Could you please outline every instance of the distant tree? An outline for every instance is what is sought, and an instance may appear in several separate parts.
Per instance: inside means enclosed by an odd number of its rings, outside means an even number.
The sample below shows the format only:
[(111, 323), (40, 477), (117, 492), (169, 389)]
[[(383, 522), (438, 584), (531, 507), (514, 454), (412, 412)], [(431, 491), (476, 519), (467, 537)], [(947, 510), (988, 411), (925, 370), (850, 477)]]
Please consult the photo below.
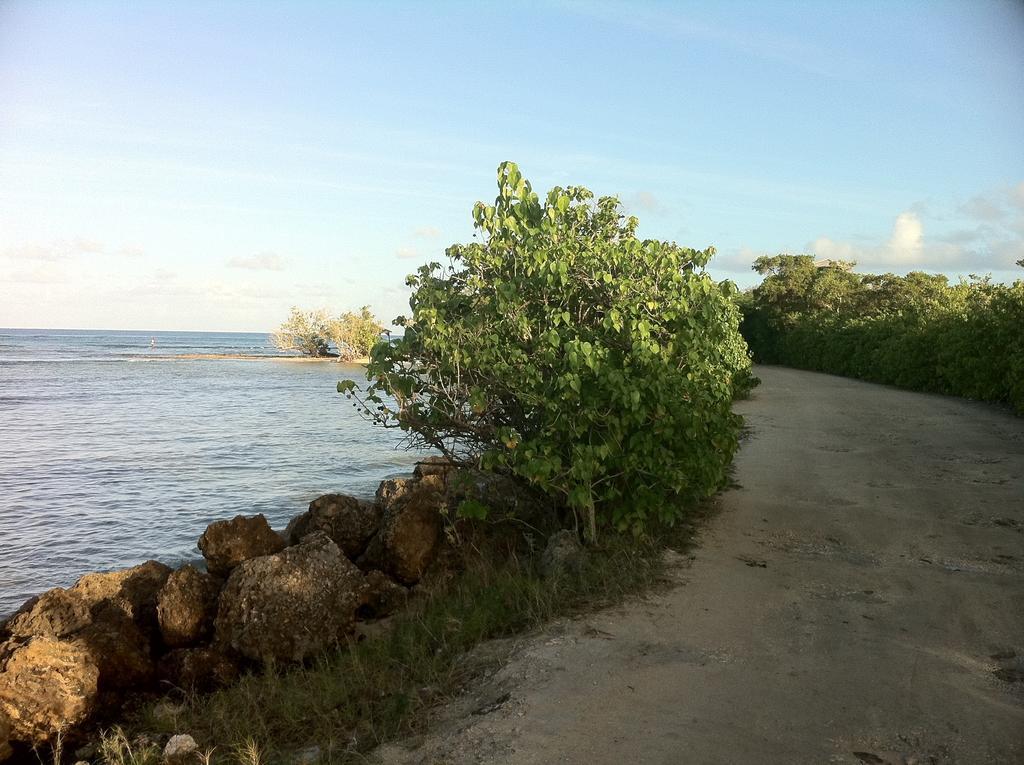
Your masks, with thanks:
[(271, 336), (272, 343), (280, 350), (298, 352), (308, 356), (317, 357), (328, 356), (332, 325), (332, 321), (325, 310), (303, 311), (293, 306), (289, 317)]
[(357, 358), (367, 358), (372, 348), (379, 340), (384, 329), (367, 306), (362, 306), (358, 313), (346, 312), (329, 323), (329, 335), (337, 350), (340, 361), (350, 361)]
[(1021, 260), (1016, 261), (1016, 264), (1021, 267), (1024, 268), (1024, 258), (1020, 259)]
[[(307, 356), (320, 357), (336, 355), (339, 361), (350, 361), (357, 358), (366, 358), (384, 330), (367, 306), (363, 306), (358, 313), (346, 312), (335, 318), (323, 309), (308, 311), (292, 308), (290, 316), (271, 336), (272, 343), (280, 350), (300, 353)], [(336, 354), (330, 349), (333, 344)]]

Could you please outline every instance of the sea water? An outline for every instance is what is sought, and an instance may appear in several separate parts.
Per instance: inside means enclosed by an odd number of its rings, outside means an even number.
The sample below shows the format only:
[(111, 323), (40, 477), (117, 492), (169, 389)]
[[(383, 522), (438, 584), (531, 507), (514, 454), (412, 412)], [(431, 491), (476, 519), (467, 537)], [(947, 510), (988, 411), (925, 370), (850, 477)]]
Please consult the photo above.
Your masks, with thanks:
[[(274, 528), (281, 528), (320, 494), (337, 491), (370, 498), (381, 478), (411, 470), (418, 455), (401, 448), (401, 432), (371, 426), (335, 388), (341, 378), (365, 382), (363, 367), (338, 362), (280, 361), (265, 334), (0, 329), (0, 616), (15, 610), (26, 598), (52, 587), (69, 585), (81, 574), (130, 566), (151, 558), (174, 564), (200, 557), (194, 543), (210, 521), (263, 512)], [(217, 359), (212, 355), (243, 355), (258, 359)]]

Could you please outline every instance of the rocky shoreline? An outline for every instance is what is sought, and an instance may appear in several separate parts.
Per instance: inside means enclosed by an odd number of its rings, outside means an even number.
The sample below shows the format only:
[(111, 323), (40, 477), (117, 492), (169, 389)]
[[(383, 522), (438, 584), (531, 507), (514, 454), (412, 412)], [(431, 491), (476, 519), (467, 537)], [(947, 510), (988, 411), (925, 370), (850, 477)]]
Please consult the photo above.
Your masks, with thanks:
[(231, 683), (246, 671), (257, 671), (263, 666), (301, 663), (349, 641), (359, 623), (379, 619), (402, 607), (429, 569), (445, 559), (446, 531), (460, 502), (469, 498), (510, 513), (537, 503), (536, 497), (508, 478), (478, 471), (456, 470), (436, 457), (418, 463), (412, 477), (383, 480), (373, 502), (335, 493), (320, 496), (282, 532), (271, 529), (264, 515), (240, 516), (210, 524), (198, 540), (207, 570), (187, 564), (175, 570), (154, 560), (116, 572), (86, 574), (68, 589), (56, 588), (31, 599), (0, 625), (0, 761), (25, 755), (62, 737), (66, 744), (79, 744), (94, 726), (115, 719), (130, 698), (170, 691), (205, 692)]

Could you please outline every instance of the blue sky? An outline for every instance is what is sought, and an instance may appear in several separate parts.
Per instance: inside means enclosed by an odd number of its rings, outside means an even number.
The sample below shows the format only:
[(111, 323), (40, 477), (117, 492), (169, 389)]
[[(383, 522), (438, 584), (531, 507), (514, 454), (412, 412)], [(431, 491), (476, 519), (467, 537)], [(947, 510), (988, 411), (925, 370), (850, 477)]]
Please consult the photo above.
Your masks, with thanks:
[(1024, 3), (1014, 2), (585, 3), (331, 3), (47, 2), (0, 0), (0, 326), (165, 329), (268, 330), (294, 305), (345, 310), (369, 303), (385, 320), (408, 311), (404, 275), (471, 235), (472, 202), (494, 198), (494, 171), (501, 160), (516, 160), (538, 190), (572, 183), (617, 196), (641, 221), (641, 235), (719, 251), (710, 271), (745, 286), (757, 281), (748, 266), (757, 255), (791, 251), (857, 259), (863, 270), (989, 272), (1002, 281), (1020, 277), (1024, 242)]

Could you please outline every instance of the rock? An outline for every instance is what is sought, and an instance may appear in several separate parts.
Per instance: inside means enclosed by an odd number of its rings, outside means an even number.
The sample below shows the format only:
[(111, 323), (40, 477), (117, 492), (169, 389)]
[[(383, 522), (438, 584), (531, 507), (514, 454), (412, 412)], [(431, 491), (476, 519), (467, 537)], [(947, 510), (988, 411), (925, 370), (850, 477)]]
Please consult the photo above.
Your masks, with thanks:
[(284, 530), (281, 534), (287, 545), (293, 545), (299, 543), (302, 537), (309, 532), (309, 524), (310, 514), (308, 510), (291, 519)]
[(390, 614), (402, 607), (408, 599), (409, 591), (405, 588), (380, 571), (370, 571), (365, 578), (365, 582), (358, 612), (359, 616), (365, 618), (381, 618)]
[(148, 637), (156, 634), (156, 595), (172, 569), (155, 561), (149, 561), (141, 565), (115, 572), (86, 574), (70, 589), (55, 588), (26, 602), (4, 625), (4, 631), (14, 638), (27, 638), (35, 636), (66, 637), (77, 633), (93, 623), (97, 615), (116, 609), (137, 625)]
[(207, 562), (208, 571), (216, 575), (226, 575), (235, 567), (243, 562), (257, 557), (275, 554), (285, 547), (285, 542), (269, 525), (264, 515), (259, 514), (251, 517), (239, 515), (231, 520), (219, 521), (210, 524), (198, 540), (198, 546)]
[(197, 759), (198, 745), (192, 736), (187, 734), (178, 734), (171, 737), (164, 748), (163, 753), (164, 761), (169, 765), (184, 765)]
[(455, 468), (446, 457), (439, 456), (428, 456), (419, 461), (416, 465), (413, 473), (415, 478), (423, 478), (427, 476), (443, 475)]
[(386, 511), (379, 536), (383, 551), (384, 568), (400, 582), (407, 585), (415, 584), (423, 575), (436, 555), (443, 524), (441, 513), (442, 498), (435, 491), (416, 491), (390, 506)]
[(63, 637), (82, 629), (91, 622), (90, 610), (86, 602), (80, 597), (76, 596), (61, 588), (56, 588), (30, 600), (6, 622), (5, 630), (11, 637), (24, 638), (35, 636)]
[(87, 651), (99, 671), (99, 689), (117, 691), (141, 690), (153, 682), (155, 670), (149, 641), (139, 628), (125, 613), (115, 606), (109, 606), (94, 615), (92, 623), (67, 640)]
[(385, 510), (410, 495), (415, 489), (418, 483), (415, 479), (396, 478), (386, 480), (381, 482), (376, 492), (375, 498), (378, 505)]
[(314, 531), (300, 543), (279, 553), (246, 561), (232, 572), (221, 594), (215, 629), (217, 644), (230, 647), (245, 657), (256, 660), (302, 661), (334, 644), (353, 629), (355, 612), (362, 594), (363, 576), (326, 534)]
[(59, 732), (81, 725), (95, 709), (98, 693), (99, 670), (85, 647), (50, 637), (35, 637), (12, 653), (0, 677), (0, 718), (7, 717), (10, 730), (10, 739), (35, 746), (44, 744)]
[(82, 577), (67, 592), (85, 602), (94, 618), (98, 614), (112, 608), (119, 610), (135, 623), (147, 638), (153, 639), (159, 632), (156, 610), (156, 598), (171, 572), (172, 568), (155, 561), (148, 561), (135, 567), (113, 572), (88, 574)]
[(383, 547), (382, 536), (379, 532), (370, 539), (362, 555), (355, 559), (355, 563), (360, 570), (367, 574), (373, 571), (383, 569), (385, 566), (384, 545)]
[(11, 737), (12, 733), (10, 723), (5, 713), (0, 710), (0, 763), (12, 756), (13, 752), (11, 745)]
[(579, 574), (585, 559), (586, 553), (580, 544), (577, 534), (570, 530), (562, 530), (551, 535), (541, 557), (540, 565), (543, 576), (549, 578), (553, 578), (569, 574)]
[(180, 648), (197, 643), (211, 634), (221, 582), (210, 574), (202, 573), (189, 564), (171, 573), (157, 597), (157, 614), (161, 635), (166, 645), (172, 648)]
[(382, 510), (375, 504), (342, 494), (326, 494), (312, 501), (307, 512), (292, 521), (287, 530), (289, 543), (294, 544), (311, 532), (321, 531), (331, 538), (349, 559), (358, 557), (364, 550), (369, 540), (377, 530), (381, 522)]
[(550, 500), (521, 481), (509, 476), (482, 470), (463, 468), (451, 473), (447, 477), (445, 496), (449, 507), (455, 509), (464, 500), (473, 500), (490, 508), (493, 517), (509, 516), (527, 520), (549, 517), (551, 512)]
[(160, 680), (182, 690), (190, 692), (208, 692), (231, 684), (239, 677), (240, 669), (238, 661), (226, 653), (211, 646), (198, 647), (172, 650), (159, 660), (157, 670)]

